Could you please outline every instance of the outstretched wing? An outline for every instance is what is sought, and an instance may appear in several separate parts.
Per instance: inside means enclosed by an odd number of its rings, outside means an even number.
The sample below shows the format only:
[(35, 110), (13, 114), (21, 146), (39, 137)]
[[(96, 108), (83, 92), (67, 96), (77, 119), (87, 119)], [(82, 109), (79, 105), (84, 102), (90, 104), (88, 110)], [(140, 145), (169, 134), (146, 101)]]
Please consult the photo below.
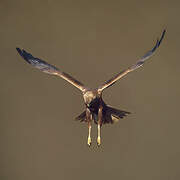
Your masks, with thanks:
[(152, 56), (157, 48), (159, 47), (164, 37), (166, 30), (164, 30), (161, 36), (160, 41), (158, 38), (157, 41), (155, 45), (152, 50), (148, 51), (144, 56), (137, 61), (135, 65), (134, 65), (119, 73), (113, 77), (109, 80), (104, 83), (104, 84), (99, 87), (98, 86), (98, 91), (101, 91), (105, 89), (106, 88), (107, 88), (112, 85), (118, 80), (130, 72), (133, 71), (138, 68), (142, 66), (146, 60)]
[(18, 52), (23, 58), (24, 59), (30, 64), (36, 68), (42, 71), (43, 72), (54, 75), (58, 76), (64, 79), (82, 91), (86, 90), (85, 89), (84, 85), (80, 82), (78, 81), (68, 74), (64, 72), (62, 72), (57, 68), (55, 66), (51, 65), (44, 61), (38, 58), (34, 57), (29, 53), (22, 49), (22, 51), (20, 48), (16, 48), (16, 49)]

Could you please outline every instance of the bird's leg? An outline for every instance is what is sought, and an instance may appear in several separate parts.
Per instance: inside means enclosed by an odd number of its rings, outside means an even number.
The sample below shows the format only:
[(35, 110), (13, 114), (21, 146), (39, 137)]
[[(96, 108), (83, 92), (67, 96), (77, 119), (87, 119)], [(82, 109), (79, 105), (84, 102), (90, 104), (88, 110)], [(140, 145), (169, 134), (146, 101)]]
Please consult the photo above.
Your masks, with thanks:
[(100, 132), (102, 123), (102, 108), (103, 108), (101, 104), (98, 111), (98, 134), (97, 141), (97, 145), (100, 146), (101, 142), (101, 136)]
[(91, 122), (88, 122), (88, 127), (89, 131), (88, 136), (88, 146), (91, 146)]
[(91, 114), (89, 109), (87, 107), (86, 111), (86, 115), (88, 126), (88, 131), (89, 129), (88, 134), (88, 143), (87, 141), (88, 146), (91, 146)]

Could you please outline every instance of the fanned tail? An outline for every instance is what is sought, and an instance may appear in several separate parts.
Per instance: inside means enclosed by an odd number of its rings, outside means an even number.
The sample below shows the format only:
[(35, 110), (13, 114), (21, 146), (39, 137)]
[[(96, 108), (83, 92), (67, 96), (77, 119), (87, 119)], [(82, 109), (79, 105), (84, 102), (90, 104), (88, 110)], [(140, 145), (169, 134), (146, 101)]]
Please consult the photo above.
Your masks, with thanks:
[(123, 118), (129, 114), (131, 113), (123, 110), (120, 110), (113, 108), (109, 106), (106, 106), (105, 111), (104, 113), (103, 111), (103, 124), (110, 123), (118, 122), (121, 118)]
[[(123, 118), (129, 114), (131, 113), (126, 111), (116, 109), (106, 105), (103, 107), (103, 114), (102, 123), (105, 124), (117, 122), (122, 118)], [(83, 112), (82, 112), (79, 116), (74, 119), (81, 122), (87, 122), (86, 117), (86, 111), (85, 111)], [(98, 117), (96, 113), (93, 113), (93, 119), (96, 124), (97, 124), (98, 120)]]

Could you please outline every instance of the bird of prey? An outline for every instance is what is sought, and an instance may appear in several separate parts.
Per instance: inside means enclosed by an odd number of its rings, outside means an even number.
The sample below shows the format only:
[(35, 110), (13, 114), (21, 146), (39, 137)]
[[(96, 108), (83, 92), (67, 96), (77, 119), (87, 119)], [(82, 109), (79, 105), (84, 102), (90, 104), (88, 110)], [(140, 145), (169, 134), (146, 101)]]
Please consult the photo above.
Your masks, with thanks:
[(76, 119), (82, 122), (87, 122), (88, 126), (88, 139), (87, 143), (89, 147), (91, 144), (91, 122), (94, 121), (94, 123), (98, 125), (98, 130), (97, 143), (98, 147), (101, 143), (100, 130), (102, 125), (108, 123), (113, 123), (117, 121), (121, 118), (124, 118), (127, 114), (131, 113), (126, 111), (116, 109), (108, 105), (103, 101), (102, 96), (102, 91), (111, 86), (118, 80), (123, 77), (127, 74), (142, 66), (146, 60), (152, 56), (157, 48), (159, 47), (164, 37), (166, 31), (164, 30), (162, 33), (161, 38), (157, 40), (155, 46), (143, 56), (133, 65), (122, 71), (103, 84), (96, 88), (95, 89), (89, 88), (68, 74), (64, 72), (63, 72), (54, 66), (49, 64), (43, 60), (40, 59), (35, 57), (23, 49), (17, 48), (16, 48), (18, 52), (23, 59), (36, 68), (42, 71), (42, 72), (58, 76), (64, 79), (73, 85), (81, 91), (82, 93), (85, 104), (85, 111), (80, 114)]

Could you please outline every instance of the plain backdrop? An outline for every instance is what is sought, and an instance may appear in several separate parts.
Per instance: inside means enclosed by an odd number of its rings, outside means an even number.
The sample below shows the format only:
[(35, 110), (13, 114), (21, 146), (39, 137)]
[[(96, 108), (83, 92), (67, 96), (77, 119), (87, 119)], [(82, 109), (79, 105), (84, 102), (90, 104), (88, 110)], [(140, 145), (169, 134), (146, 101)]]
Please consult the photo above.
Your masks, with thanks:
[[(59, 179), (66, 180), (118, 179), (127, 180), (180, 180), (180, 145), (179, 141), (180, 133), (180, 117), (179, 113), (180, 103), (179, 99), (180, 95), (180, 58), (179, 54), (180, 50), (180, 0), (153, 0), (149, 1), (111, 0), (88, 0), (0, 0), (0, 124), (0, 180), (55, 180)], [(132, 112), (133, 113), (115, 125), (106, 125), (102, 127), (102, 145), (99, 149), (96, 144), (97, 128), (94, 124), (92, 130), (92, 148), (87, 147), (87, 125), (73, 120), (85, 109), (80, 91), (62, 79), (42, 73), (29, 65), (17, 54), (15, 47), (24, 48), (35, 56), (43, 59), (56, 66), (60, 69), (70, 74), (90, 87), (96, 87), (120, 71), (135, 63), (137, 59), (153, 47), (164, 28), (168, 29), (164, 40), (154, 56), (141, 68), (129, 74), (104, 92), (103, 96), (106, 103), (117, 108)]]

